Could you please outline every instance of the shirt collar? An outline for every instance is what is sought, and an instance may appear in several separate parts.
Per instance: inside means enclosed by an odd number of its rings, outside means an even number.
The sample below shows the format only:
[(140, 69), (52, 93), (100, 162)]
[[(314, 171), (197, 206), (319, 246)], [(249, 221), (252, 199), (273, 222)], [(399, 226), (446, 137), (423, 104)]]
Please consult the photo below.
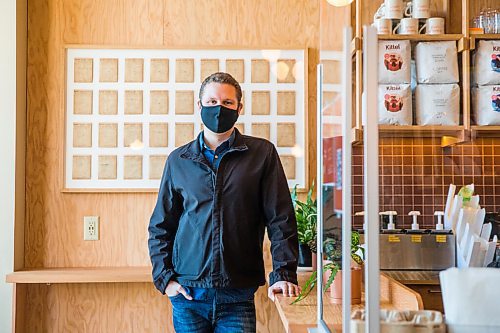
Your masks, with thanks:
[[(226, 149), (232, 147), (235, 140), (235, 135), (236, 131), (234, 128), (233, 131), (230, 136), (229, 139), (220, 144), (219, 147), (222, 147), (223, 145), (227, 145)], [(199, 137), (199, 141), (200, 147), (202, 152), (203, 151), (206, 149), (211, 150), (209, 146), (205, 144), (203, 131)], [(217, 146), (216, 150), (218, 148)]]

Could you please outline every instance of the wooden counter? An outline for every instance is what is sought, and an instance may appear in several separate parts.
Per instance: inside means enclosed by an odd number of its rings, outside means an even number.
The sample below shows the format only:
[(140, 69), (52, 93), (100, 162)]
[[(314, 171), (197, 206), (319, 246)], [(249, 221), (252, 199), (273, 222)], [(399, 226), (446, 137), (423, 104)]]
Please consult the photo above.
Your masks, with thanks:
[(6, 276), (6, 283), (12, 283), (32, 284), (45, 283), (119, 283), (152, 282), (151, 270), (151, 266), (138, 266), (134, 267), (111, 267), (53, 268), (27, 269), (11, 273)]
[[(307, 329), (316, 326), (317, 312), (316, 288), (307, 297), (297, 304), (291, 305), (295, 297), (285, 297), (281, 295), (277, 295), (275, 299), (275, 303), (286, 332), (289, 333), (307, 333)], [(419, 310), (423, 309), (423, 305), (421, 297), (418, 293), (389, 277), (381, 273), (380, 280), (380, 290), (381, 308), (386, 309), (413, 310)], [(326, 293), (324, 299), (324, 318), (329, 328), (341, 331), (342, 327), (342, 305), (331, 303)], [(299, 286), (303, 286), (311, 273), (309, 272), (298, 272)], [(365, 307), (361, 304), (352, 306), (353, 310)]]

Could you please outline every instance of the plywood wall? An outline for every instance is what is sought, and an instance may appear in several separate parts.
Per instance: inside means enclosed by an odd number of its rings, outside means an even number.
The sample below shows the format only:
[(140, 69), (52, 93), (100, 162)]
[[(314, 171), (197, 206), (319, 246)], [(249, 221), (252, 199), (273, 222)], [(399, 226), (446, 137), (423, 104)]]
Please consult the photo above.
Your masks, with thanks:
[[(155, 201), (155, 193), (125, 194), (87, 194), (61, 193), (62, 188), (64, 128), (64, 46), (68, 44), (84, 44), (140, 46), (191, 47), (289, 47), (310, 48), (313, 57), (309, 67), (310, 80), (309, 109), (315, 110), (315, 69), (319, 36), (318, 27), (319, 12), (316, 1), (286, 0), (274, 1), (192, 1), (124, 0), (108, 1), (45, 0), (29, 2), (28, 87), (27, 213), (26, 232), (26, 267), (145, 265), (148, 261), (146, 244), (147, 236), (147, 223)], [(82, 235), (82, 219), (84, 215), (99, 215), (101, 219), (101, 241), (84, 243)]]
[[(147, 224), (156, 199), (156, 193), (63, 193), (63, 174), (65, 82), (65, 45), (78, 44), (136, 47), (182, 47), (309, 48), (308, 78), (309, 82), (309, 137), (310, 179), (315, 171), (315, 74), (319, 44), (319, 2), (315, 0), (216, 0), (210, 1), (182, 0), (29, 0), (28, 4), (27, 127), (26, 183), (25, 267), (145, 266), (149, 264), (147, 245)], [(114, 332), (156, 332), (170, 327), (167, 299), (156, 294), (150, 285), (140, 284), (31, 286), (26, 289), (27, 299), (25, 308), (27, 331), (34, 332)], [(276, 319), (273, 307), (261, 290), (258, 299), (260, 328), (271, 327), (266, 331), (277, 332)], [(100, 242), (83, 242), (83, 219), (84, 215), (99, 215), (101, 220)], [(339, 23), (343, 13), (331, 11), (324, 18)], [(335, 47), (340, 45), (335, 35), (325, 46)], [(73, 306), (82, 301), (82, 306)]]

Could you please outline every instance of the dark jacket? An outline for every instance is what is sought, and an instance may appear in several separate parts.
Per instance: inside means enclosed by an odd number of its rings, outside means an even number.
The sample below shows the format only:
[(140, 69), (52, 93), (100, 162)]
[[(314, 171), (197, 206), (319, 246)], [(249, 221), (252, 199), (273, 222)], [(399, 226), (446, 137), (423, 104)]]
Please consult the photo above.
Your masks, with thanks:
[(298, 248), (297, 227), (287, 181), (274, 144), (262, 139), (242, 135), (236, 130), (235, 143), (221, 159), (217, 174), (212, 171), (201, 151), (198, 139), (173, 151), (168, 157), (161, 182), (157, 203), (150, 220), (148, 245), (153, 268), (153, 278), (156, 288), (164, 294), (169, 281), (173, 279), (186, 286), (212, 288), (243, 288), (256, 287), (265, 283), (265, 277), (262, 246), (266, 226), (271, 243), (271, 252), (273, 260), (273, 270), (270, 275), (270, 285), (281, 280), (297, 283), (296, 275)]

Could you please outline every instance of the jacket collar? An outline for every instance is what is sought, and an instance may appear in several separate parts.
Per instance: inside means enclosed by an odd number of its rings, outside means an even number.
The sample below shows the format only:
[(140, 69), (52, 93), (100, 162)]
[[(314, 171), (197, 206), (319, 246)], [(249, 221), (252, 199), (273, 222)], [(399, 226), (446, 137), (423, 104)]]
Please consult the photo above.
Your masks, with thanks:
[[(201, 138), (200, 137), (204, 132), (200, 132), (195, 140), (192, 141), (185, 146), (180, 153), (180, 157), (190, 159), (195, 161), (204, 162), (204, 157), (202, 153), (200, 144), (199, 143)], [(234, 142), (232, 146), (227, 152), (238, 151), (244, 151), (248, 150), (248, 146), (246, 145), (246, 141), (244, 136), (239, 132), (237, 128), (234, 128), (235, 134)]]

